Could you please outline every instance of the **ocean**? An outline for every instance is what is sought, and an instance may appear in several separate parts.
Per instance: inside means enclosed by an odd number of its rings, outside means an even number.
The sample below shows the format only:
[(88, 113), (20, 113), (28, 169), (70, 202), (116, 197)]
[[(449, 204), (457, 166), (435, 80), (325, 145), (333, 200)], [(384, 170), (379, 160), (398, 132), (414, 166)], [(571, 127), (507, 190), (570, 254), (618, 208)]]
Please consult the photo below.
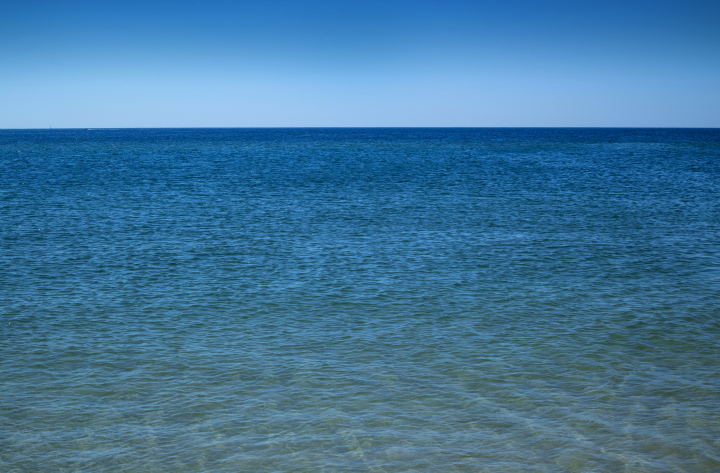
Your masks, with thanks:
[(315, 128), (311, 129), (196, 129), (0, 130), (0, 472), (720, 472), (720, 129), (523, 129)]

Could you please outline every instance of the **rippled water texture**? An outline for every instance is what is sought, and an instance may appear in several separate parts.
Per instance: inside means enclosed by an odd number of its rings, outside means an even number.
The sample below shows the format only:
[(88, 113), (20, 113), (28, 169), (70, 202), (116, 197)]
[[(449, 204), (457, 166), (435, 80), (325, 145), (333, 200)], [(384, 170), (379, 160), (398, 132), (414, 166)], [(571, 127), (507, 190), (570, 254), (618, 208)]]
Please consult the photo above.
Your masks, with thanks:
[(0, 131), (0, 472), (483, 472), (663, 472), (720, 472), (720, 130), (466, 129), (209, 129), (205, 130), (92, 130)]

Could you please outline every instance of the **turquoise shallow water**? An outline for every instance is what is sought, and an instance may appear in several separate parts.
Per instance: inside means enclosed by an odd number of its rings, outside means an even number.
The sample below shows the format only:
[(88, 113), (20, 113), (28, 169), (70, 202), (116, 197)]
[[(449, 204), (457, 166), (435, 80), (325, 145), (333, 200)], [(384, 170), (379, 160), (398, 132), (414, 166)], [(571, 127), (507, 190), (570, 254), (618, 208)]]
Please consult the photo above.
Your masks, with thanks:
[(0, 130), (0, 472), (239, 472), (426, 472), (530, 471), (709, 472), (720, 471), (720, 130), (564, 129), (186, 129), (178, 130)]

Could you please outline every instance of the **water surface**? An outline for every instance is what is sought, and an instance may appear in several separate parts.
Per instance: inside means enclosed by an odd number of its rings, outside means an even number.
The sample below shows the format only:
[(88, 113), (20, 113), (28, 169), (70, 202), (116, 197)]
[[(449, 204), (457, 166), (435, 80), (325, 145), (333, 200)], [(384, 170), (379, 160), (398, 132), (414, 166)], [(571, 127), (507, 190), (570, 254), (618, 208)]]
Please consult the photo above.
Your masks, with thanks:
[(720, 130), (618, 129), (169, 129), (161, 130), (0, 130), (0, 472), (239, 472), (432, 472), (525, 471), (712, 472), (720, 469)]

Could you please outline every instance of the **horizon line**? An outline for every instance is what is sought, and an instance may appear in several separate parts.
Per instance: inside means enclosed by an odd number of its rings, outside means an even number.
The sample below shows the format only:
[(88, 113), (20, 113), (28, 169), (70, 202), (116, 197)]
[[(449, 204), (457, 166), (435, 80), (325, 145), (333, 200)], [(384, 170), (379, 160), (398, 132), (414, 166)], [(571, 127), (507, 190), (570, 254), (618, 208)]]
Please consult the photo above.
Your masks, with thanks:
[(108, 131), (131, 130), (159, 130), (182, 129), (298, 129), (720, 129), (716, 126), (214, 126), (146, 127), (61, 127), (55, 128), (51, 126), (47, 128), (0, 128), (0, 131), (49, 131), (54, 130), (58, 131), (67, 130), (89, 131), (102, 130)]

